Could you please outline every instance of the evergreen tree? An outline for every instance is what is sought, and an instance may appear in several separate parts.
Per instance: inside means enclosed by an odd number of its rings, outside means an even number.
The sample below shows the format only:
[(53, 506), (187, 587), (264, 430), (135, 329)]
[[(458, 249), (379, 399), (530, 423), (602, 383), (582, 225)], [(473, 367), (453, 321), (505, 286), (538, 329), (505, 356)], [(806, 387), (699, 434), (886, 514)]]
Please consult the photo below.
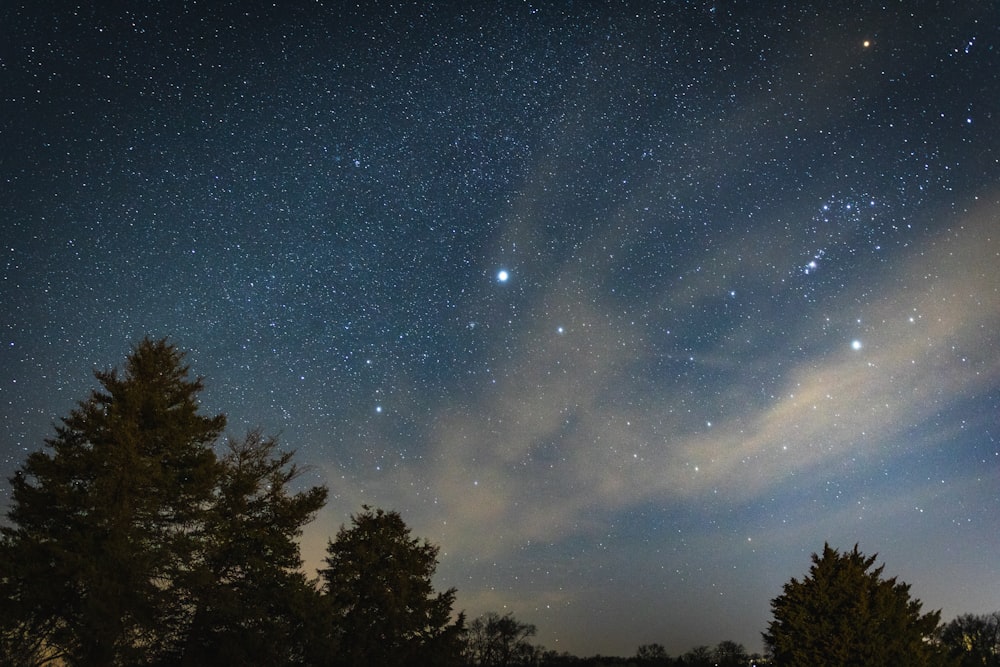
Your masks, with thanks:
[(204, 540), (199, 569), (192, 572), (188, 628), (180, 646), (181, 654), (171, 657), (170, 664), (199, 665), (286, 665), (302, 663), (309, 650), (310, 626), (318, 621), (319, 593), (301, 572), (302, 561), (298, 541), (303, 527), (325, 503), (327, 488), (318, 486), (293, 494), (288, 487), (302, 472), (292, 461), (293, 453), (279, 451), (276, 439), (263, 437), (260, 431), (252, 431), (242, 440), (230, 439), (222, 463), (216, 496), (207, 515), (203, 531)]
[(356, 667), (375, 665), (386, 667), (422, 665), (448, 665), (454, 663), (460, 658), (464, 619), (461, 613), (455, 621), (451, 620), (455, 588), (435, 595), (431, 582), (437, 563), (438, 548), (425, 541), (410, 537), (410, 530), (397, 512), (377, 510), (364, 506), (362, 514), (353, 516), (351, 528), (342, 527), (327, 549), (326, 568), (320, 571), (324, 592), (332, 614), (332, 630), (338, 643), (338, 664)]
[(163, 628), (183, 602), (178, 583), (188, 569), (197, 545), (193, 532), (202, 519), (218, 475), (218, 464), (211, 446), (226, 424), (224, 416), (202, 416), (196, 398), (202, 387), (201, 379), (191, 379), (180, 352), (166, 341), (145, 339), (132, 350), (122, 374), (115, 370), (94, 373), (101, 386), (65, 418), (43, 451), (32, 453), (11, 480), (10, 525), (3, 528), (0, 549), (6, 570), (2, 579), (5, 633), (32, 637), (43, 645), (39, 650), (62, 655), (68, 663), (92, 665), (135, 664), (162, 649)]
[(937, 636), (940, 612), (921, 614), (921, 601), (909, 597), (909, 585), (882, 578), (883, 566), (872, 569), (877, 556), (865, 557), (855, 545), (853, 552), (842, 554), (825, 544), (822, 556), (813, 555), (809, 575), (800, 582), (794, 578), (784, 586), (784, 593), (771, 602), (774, 619), (763, 636), (773, 658), (773, 664), (779, 667), (921, 667), (946, 664), (942, 652), (933, 640)]
[[(5, 541), (0, 551), (0, 616), (0, 665), (15, 667), (27, 667), (52, 663), (65, 657), (65, 653), (51, 643), (51, 638), (58, 626), (58, 619), (35, 609), (21, 608), (21, 601), (26, 598), (25, 592), (29, 585), (20, 578), (30, 563), (20, 563), (18, 554), (7, 548)], [(49, 581), (43, 579), (30, 585), (50, 586)]]

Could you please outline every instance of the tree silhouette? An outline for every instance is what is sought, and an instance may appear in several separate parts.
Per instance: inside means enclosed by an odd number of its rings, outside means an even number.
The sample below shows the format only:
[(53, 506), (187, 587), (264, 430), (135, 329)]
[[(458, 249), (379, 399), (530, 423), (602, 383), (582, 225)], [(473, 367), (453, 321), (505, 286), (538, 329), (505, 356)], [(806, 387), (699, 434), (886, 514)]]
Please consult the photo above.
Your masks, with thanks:
[(639, 645), (635, 658), (638, 663), (652, 667), (661, 667), (670, 664), (671, 660), (664, 647), (660, 644), (656, 643)]
[(941, 635), (941, 642), (947, 649), (950, 655), (958, 660), (961, 667), (1000, 667), (1000, 611), (985, 615), (976, 615), (968, 614), (957, 617), (944, 626)]
[(709, 667), (714, 664), (714, 660), (712, 650), (707, 646), (695, 646), (681, 657), (682, 665), (694, 667)]
[(319, 608), (319, 594), (300, 571), (302, 561), (297, 540), (303, 527), (325, 503), (327, 489), (319, 486), (292, 495), (287, 487), (302, 471), (292, 463), (293, 453), (279, 451), (277, 441), (253, 430), (242, 440), (229, 439), (216, 494), (205, 522), (202, 567), (196, 571), (187, 630), (179, 654), (172, 656), (171, 664), (291, 665), (303, 662), (310, 649), (307, 643), (313, 640), (308, 630)]
[(410, 537), (410, 531), (398, 513), (364, 506), (361, 514), (353, 516), (351, 528), (342, 527), (327, 549), (326, 568), (319, 571), (324, 592), (332, 614), (332, 631), (339, 650), (336, 664), (353, 666), (378, 665), (389, 667), (407, 665), (448, 665), (460, 660), (465, 619), (460, 613), (455, 621), (451, 619), (455, 588), (435, 595), (431, 582), (437, 563), (438, 548), (425, 541)]
[(715, 648), (713, 652), (714, 665), (718, 667), (745, 667), (749, 661), (749, 657), (743, 645), (732, 641), (727, 640), (719, 643)]
[(784, 586), (783, 594), (772, 600), (773, 619), (763, 637), (777, 667), (815, 667), (855, 665), (869, 667), (927, 666), (945, 664), (943, 653), (932, 641), (938, 630), (940, 612), (921, 614), (921, 602), (909, 596), (909, 585), (881, 577), (884, 566), (871, 569), (877, 556), (865, 557), (855, 545), (853, 552), (843, 554), (825, 544), (822, 556), (813, 554), (809, 575), (800, 582), (794, 578)]
[(533, 664), (538, 651), (528, 640), (536, 634), (535, 625), (522, 623), (516, 620), (511, 613), (501, 616), (495, 612), (490, 612), (472, 621), (470, 625), (467, 638), (467, 658), (472, 664), (487, 667), (507, 667), (513, 665)]
[(30, 454), (12, 479), (10, 522), (0, 533), (0, 664), (32, 665), (56, 662), (84, 665), (294, 664), (304, 662), (311, 634), (320, 610), (319, 592), (302, 574), (297, 537), (327, 497), (323, 486), (292, 494), (287, 486), (300, 474), (289, 453), (277, 451), (277, 442), (253, 430), (244, 440), (231, 440), (221, 460), (212, 447), (226, 423), (224, 416), (202, 416), (197, 402), (202, 380), (190, 378), (182, 353), (166, 341), (145, 339), (132, 349), (121, 374), (116, 370), (95, 373), (101, 386), (64, 419), (45, 450)]
[(200, 415), (196, 398), (202, 387), (201, 379), (190, 379), (181, 353), (166, 341), (145, 339), (131, 351), (122, 374), (115, 370), (94, 373), (101, 386), (64, 419), (44, 451), (32, 453), (11, 479), (10, 525), (2, 528), (3, 592), (5, 635), (32, 637), (40, 651), (61, 655), (70, 662), (96, 665), (139, 662), (162, 649), (163, 628), (171, 623), (184, 603), (184, 591), (177, 585), (188, 569), (198, 544), (191, 533), (204, 516), (219, 469), (211, 445), (225, 426), (225, 417)]

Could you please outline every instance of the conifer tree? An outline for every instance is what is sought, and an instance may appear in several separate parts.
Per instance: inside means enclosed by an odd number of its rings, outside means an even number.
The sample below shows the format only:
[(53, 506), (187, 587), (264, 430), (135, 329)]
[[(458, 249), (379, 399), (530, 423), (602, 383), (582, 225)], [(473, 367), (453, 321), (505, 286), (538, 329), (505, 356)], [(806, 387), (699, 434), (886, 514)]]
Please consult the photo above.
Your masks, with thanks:
[(57, 659), (66, 664), (113, 665), (299, 664), (326, 653), (321, 593), (302, 573), (298, 540), (302, 528), (324, 504), (327, 492), (322, 485), (294, 493), (290, 487), (301, 471), (275, 441), (253, 430), (242, 440), (231, 439), (221, 459), (212, 448), (225, 425), (225, 416), (202, 416), (197, 400), (202, 380), (190, 378), (182, 353), (166, 341), (145, 339), (132, 350), (123, 369), (95, 373), (101, 386), (64, 419), (43, 451), (32, 453), (13, 478), (9, 524), (0, 531), (0, 664), (34, 665)]
[(339, 649), (338, 665), (358, 666), (377, 665), (388, 667), (419, 665), (449, 665), (460, 659), (465, 618), (460, 614), (454, 622), (451, 617), (455, 588), (435, 595), (431, 582), (437, 563), (438, 548), (426, 541), (410, 537), (410, 531), (398, 513), (364, 506), (362, 514), (353, 516), (351, 528), (342, 527), (327, 549), (326, 568), (320, 571), (324, 592), (332, 613), (332, 626)]
[(32, 453), (11, 479), (10, 524), (2, 529), (1, 557), (7, 568), (1, 581), (5, 637), (27, 636), (39, 644), (38, 652), (60, 655), (71, 664), (103, 665), (139, 663), (163, 648), (164, 627), (183, 600), (178, 584), (198, 548), (194, 532), (208, 506), (220, 468), (211, 446), (225, 426), (225, 417), (200, 415), (197, 397), (202, 388), (202, 380), (190, 378), (181, 353), (167, 341), (145, 339), (131, 351), (122, 374), (115, 370), (95, 372), (101, 387), (64, 418), (44, 450)]
[(298, 540), (304, 527), (324, 504), (328, 490), (321, 485), (293, 494), (288, 487), (303, 471), (291, 461), (294, 453), (279, 451), (277, 439), (265, 437), (256, 429), (241, 440), (229, 439), (225, 453), (217, 493), (206, 519), (202, 569), (194, 575), (199, 579), (193, 583), (190, 622), (179, 653), (170, 659), (172, 665), (289, 665), (302, 663), (311, 649), (311, 627), (319, 622), (319, 590), (303, 576)]
[(763, 637), (777, 667), (926, 667), (947, 664), (943, 652), (935, 641), (939, 629), (940, 611), (921, 614), (921, 602), (910, 597), (908, 584), (882, 578), (883, 565), (872, 569), (877, 556), (865, 557), (855, 544), (853, 552), (842, 553), (825, 544), (822, 556), (813, 554), (809, 575), (800, 582), (794, 578), (784, 586), (783, 594), (771, 601), (774, 617)]

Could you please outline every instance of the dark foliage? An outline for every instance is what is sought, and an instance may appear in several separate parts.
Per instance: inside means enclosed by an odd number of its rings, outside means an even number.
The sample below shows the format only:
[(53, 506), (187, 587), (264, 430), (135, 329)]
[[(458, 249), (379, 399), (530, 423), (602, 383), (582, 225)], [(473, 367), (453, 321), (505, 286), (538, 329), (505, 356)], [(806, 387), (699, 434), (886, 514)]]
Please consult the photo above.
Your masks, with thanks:
[(145, 339), (128, 356), (123, 374), (115, 370), (95, 373), (101, 387), (64, 419), (45, 450), (31, 454), (12, 479), (12, 503), (0, 542), (0, 639), (0, 664), (33, 665), (57, 658), (70, 665), (213, 664), (273, 665), (301, 661), (308, 625), (316, 613), (318, 593), (300, 574), (298, 534), (326, 499), (322, 486), (294, 495), (286, 487), (298, 473), (290, 454), (278, 452), (276, 442), (255, 432), (240, 442), (231, 442), (227, 454), (219, 460), (212, 447), (225, 425), (225, 416), (202, 416), (196, 399), (203, 383), (189, 377), (182, 353), (166, 341)]
[(189, 378), (180, 352), (166, 342), (146, 339), (134, 348), (121, 375), (115, 370), (95, 373), (101, 387), (62, 420), (46, 450), (32, 453), (12, 479), (11, 526), (4, 528), (2, 549), (12, 566), (4, 578), (7, 625), (7, 631), (37, 639), (39, 651), (53, 650), (75, 664), (137, 663), (164, 650), (163, 642), (175, 628), (170, 625), (185, 603), (180, 585), (198, 546), (192, 532), (203, 519), (220, 469), (211, 446), (225, 425), (224, 416), (200, 416), (196, 396), (202, 388), (201, 380)]
[(333, 640), (339, 648), (335, 664), (359, 667), (367, 665), (402, 666), (458, 664), (461, 658), (464, 619), (461, 613), (455, 621), (451, 619), (455, 593), (454, 588), (435, 595), (431, 582), (437, 563), (438, 547), (410, 536), (410, 530), (397, 512), (365, 507), (363, 513), (353, 516), (351, 528), (342, 527), (327, 549), (326, 567), (320, 574), (326, 599), (332, 614)]
[(934, 641), (938, 631), (939, 612), (920, 614), (921, 602), (909, 596), (909, 585), (882, 577), (883, 567), (873, 568), (876, 556), (866, 557), (855, 548), (851, 553), (841, 553), (824, 544), (823, 556), (813, 554), (809, 575), (801, 581), (793, 579), (785, 585), (783, 594), (772, 601), (773, 620), (763, 637), (772, 655), (774, 665), (781, 667), (841, 667), (855, 665), (859, 667), (919, 667), (945, 664), (943, 653)]
[(277, 441), (253, 430), (242, 441), (229, 440), (215, 497), (203, 527), (204, 543), (188, 609), (187, 629), (180, 653), (171, 662), (175, 664), (204, 665), (238, 664), (247, 665), (302, 664), (305, 660), (313, 637), (310, 628), (319, 608), (319, 593), (300, 571), (302, 564), (297, 540), (304, 526), (324, 504), (328, 490), (320, 486), (293, 495), (287, 487), (301, 472), (292, 462), (292, 453), (279, 451)]

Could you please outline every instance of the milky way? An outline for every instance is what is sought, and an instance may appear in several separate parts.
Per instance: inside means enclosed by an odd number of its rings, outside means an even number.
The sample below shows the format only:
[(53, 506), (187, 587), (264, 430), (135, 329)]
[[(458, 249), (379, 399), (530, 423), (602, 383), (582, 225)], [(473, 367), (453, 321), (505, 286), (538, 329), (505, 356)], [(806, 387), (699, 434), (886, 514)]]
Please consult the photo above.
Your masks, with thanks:
[(226, 412), (234, 434), (256, 425), (275, 433), (311, 467), (306, 482), (329, 484), (332, 499), (302, 540), (309, 568), (317, 567), (327, 538), (364, 503), (399, 510), (414, 532), (441, 546), (437, 586), (458, 588), (457, 606), (472, 616), (494, 609), (538, 625), (538, 642), (559, 651), (629, 655), (642, 643), (659, 642), (674, 653), (729, 638), (759, 651), (771, 600), (825, 543), (874, 554), (945, 618), (1000, 609), (1000, 132), (1000, 6), (980, 1), (938, 10), (929, 3), (833, 5), (826, 3), (495, 3), (280, 7), (251, 1), (98, 9), (67, 3), (5, 3), (0, 12), (0, 220), (1, 466), (8, 476), (94, 384), (92, 369), (117, 365), (143, 335), (171, 337), (205, 381), (204, 409)]

